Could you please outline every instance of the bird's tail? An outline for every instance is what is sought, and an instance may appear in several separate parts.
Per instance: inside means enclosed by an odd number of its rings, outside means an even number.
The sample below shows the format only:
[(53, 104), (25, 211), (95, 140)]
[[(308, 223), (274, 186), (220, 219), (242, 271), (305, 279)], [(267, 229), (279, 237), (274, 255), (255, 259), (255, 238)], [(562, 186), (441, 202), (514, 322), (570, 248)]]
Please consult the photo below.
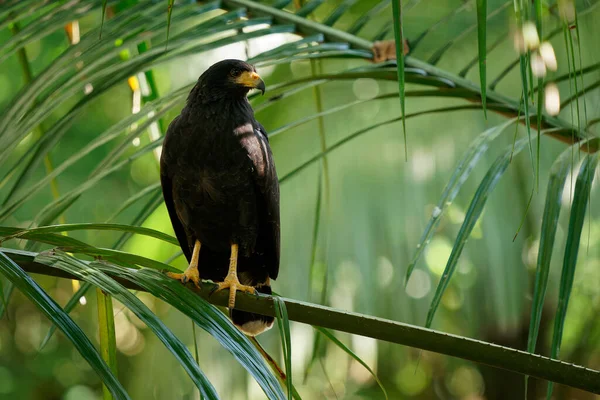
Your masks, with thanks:
[[(274, 317), (247, 312), (234, 309), (230, 309), (229, 314), (232, 321), (242, 332), (249, 336), (256, 336), (272, 327), (274, 322)], [(267, 282), (253, 285), (259, 293), (270, 295), (273, 293), (270, 285), (270, 281), (267, 277)]]

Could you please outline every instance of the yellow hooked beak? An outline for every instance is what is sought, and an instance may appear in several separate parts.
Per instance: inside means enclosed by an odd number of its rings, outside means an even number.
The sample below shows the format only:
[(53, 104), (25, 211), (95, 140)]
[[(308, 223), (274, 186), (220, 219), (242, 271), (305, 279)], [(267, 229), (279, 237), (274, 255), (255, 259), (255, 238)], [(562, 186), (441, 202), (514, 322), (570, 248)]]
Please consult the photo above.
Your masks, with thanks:
[(255, 72), (244, 71), (240, 76), (235, 79), (235, 82), (245, 87), (251, 88), (255, 88), (259, 90), (264, 94), (265, 90), (265, 85), (263, 81), (259, 75)]

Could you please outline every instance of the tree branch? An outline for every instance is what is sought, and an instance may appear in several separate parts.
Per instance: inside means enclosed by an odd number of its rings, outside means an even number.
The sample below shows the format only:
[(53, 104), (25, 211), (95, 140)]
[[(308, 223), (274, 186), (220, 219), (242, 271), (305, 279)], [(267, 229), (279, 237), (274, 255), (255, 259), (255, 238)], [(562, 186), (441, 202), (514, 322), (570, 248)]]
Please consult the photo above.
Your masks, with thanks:
[[(290, 320), (408, 346), (464, 359), (483, 364), (571, 386), (594, 393), (600, 394), (600, 372), (549, 358), (481, 341), (439, 332), (432, 330), (393, 321), (284, 298)], [(35, 262), (36, 253), (0, 248), (0, 250), (27, 272), (54, 276), (71, 279), (78, 279), (60, 270)], [(236, 309), (272, 316), (276, 316), (271, 296), (254, 296), (238, 291), (236, 301)], [(202, 283), (202, 290), (197, 290), (193, 285), (189, 285), (199, 296), (215, 305), (226, 306), (229, 294), (222, 290), (209, 297), (210, 292), (214, 285), (210, 283)], [(116, 279), (119, 283), (131, 289), (142, 290), (138, 286), (126, 280)]]

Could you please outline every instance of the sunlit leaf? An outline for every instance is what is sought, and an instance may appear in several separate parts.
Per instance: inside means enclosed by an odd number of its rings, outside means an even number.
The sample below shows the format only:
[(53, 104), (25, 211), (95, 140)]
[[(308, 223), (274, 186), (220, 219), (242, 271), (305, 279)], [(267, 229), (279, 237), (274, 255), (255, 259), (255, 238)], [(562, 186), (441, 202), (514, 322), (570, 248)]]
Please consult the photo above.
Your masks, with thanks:
[[(60, 247), (76, 254), (85, 254), (91, 256), (121, 263), (125, 263), (131, 268), (138, 268), (135, 266), (139, 266), (158, 270), (164, 270), (177, 272), (177, 269), (163, 263), (148, 258), (114, 249), (96, 247), (75, 239), (63, 235), (52, 233), (22, 233), (20, 238)], [(4, 237), (8, 237), (21, 230), (14, 228), (0, 227), (0, 236)]]
[[(96, 223), (81, 223), (79, 224), (65, 224), (41, 227), (30, 229), (17, 230), (9, 236), (4, 237), (6, 240), (35, 235), (51, 233), (56, 233), (86, 230), (105, 230), (119, 232), (124, 232), (140, 234), (146, 236), (155, 238), (165, 242), (179, 246), (177, 239), (171, 236), (155, 230), (148, 228), (136, 226), (120, 224)], [(6, 229), (4, 232), (0, 227), (0, 233), (6, 233)]]
[(482, 156), (489, 148), (492, 141), (496, 138), (511, 124), (516, 123), (515, 118), (500, 125), (490, 128), (477, 137), (471, 144), (457, 165), (437, 204), (427, 225), (417, 245), (417, 248), (407, 269), (404, 281), (406, 285), (418, 261), (428, 245), (447, 208), (455, 199), (464, 183), (468, 178)]
[[(476, 223), (479, 219), (482, 213), (488, 198), (493, 191), (509, 165), (513, 149), (510, 145), (499, 158), (498, 157), (485, 176), (479, 185), (467, 211), (464, 219), (453, 246), (452, 251), (431, 303), (427, 317), (426, 326), (430, 327), (443, 295), (455, 270), (461, 254)], [(516, 143), (514, 151), (517, 155), (529, 142), (529, 138), (523, 138)]]
[(569, 171), (571, 150), (567, 148), (554, 163), (551, 170), (547, 189), (545, 206), (543, 214), (534, 288), (527, 348), (529, 352), (534, 353), (538, 337), (540, 324), (547, 286), (551, 261), (562, 202), (562, 196), (567, 175)]
[[(551, 358), (558, 358), (562, 340), (564, 326), (567, 314), (568, 305), (571, 295), (579, 250), (582, 230), (592, 183), (598, 162), (598, 154), (593, 154), (585, 157), (580, 168), (575, 187), (569, 222), (562, 272), (561, 276), (557, 310), (554, 325), (554, 329), (551, 347)], [(549, 400), (552, 394), (553, 383), (549, 381), (546, 397)]]

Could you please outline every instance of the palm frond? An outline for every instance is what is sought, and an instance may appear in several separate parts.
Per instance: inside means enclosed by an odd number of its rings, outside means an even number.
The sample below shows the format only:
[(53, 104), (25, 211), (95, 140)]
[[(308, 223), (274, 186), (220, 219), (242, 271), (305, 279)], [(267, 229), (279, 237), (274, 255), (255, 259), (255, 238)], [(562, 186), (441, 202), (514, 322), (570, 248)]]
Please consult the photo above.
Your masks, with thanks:
[[(572, 290), (579, 249), (580, 240), (588, 202), (590, 194), (590, 188), (598, 162), (598, 154), (587, 155), (583, 161), (579, 171), (573, 197), (573, 205), (571, 209), (562, 273), (561, 277), (557, 311), (554, 326), (554, 332), (551, 347), (551, 357), (558, 358), (560, 350), (568, 305)], [(553, 384), (549, 381), (546, 399), (550, 399), (552, 394)]]
[(106, 386), (115, 397), (125, 399), (129, 399), (127, 393), (101, 357), (90, 341), (80, 328), (56, 303), (51, 297), (46, 294), (32, 278), (27, 275), (24, 271), (2, 252), (0, 252), (0, 269), (3, 275), (11, 282), (49, 318), (72, 342), (75, 347), (97, 373), (101, 378)]
[[(493, 344), (387, 320), (282, 298), (291, 320), (318, 325), (327, 328), (402, 344), (463, 358), (533, 376), (571, 385), (596, 393), (600, 392), (598, 377), (600, 372), (556, 360)], [(202, 283), (203, 289), (197, 294), (161, 273), (147, 269), (137, 270), (106, 262), (83, 262), (59, 251), (53, 250), (37, 254), (6, 249), (2, 249), (5, 259), (29, 265), (31, 270), (40, 271), (40, 267), (56, 267), (58, 276), (75, 276), (104, 285), (99, 276), (110, 276), (112, 280), (107, 287), (117, 284), (146, 291), (169, 303), (194, 320), (197, 325), (209, 332), (247, 368), (270, 398), (278, 399), (285, 398), (275, 378), (262, 367), (267, 368), (254, 346), (229, 321), (222, 313), (204, 299), (213, 283)], [(270, 296), (255, 296), (238, 292), (236, 302), (242, 310), (275, 316), (274, 301)], [(217, 304), (226, 305), (228, 298), (226, 293), (210, 298)], [(65, 260), (71, 260), (77, 267), (67, 266)], [(356, 320), (363, 321), (357, 324)]]
[[(334, 158), (365, 138), (374, 138), (377, 132), (405, 130), (405, 120), (421, 116), (462, 115), (482, 108), (493, 125), (472, 142), (457, 165), (423, 233), (406, 274), (406, 283), (452, 201), (468, 187), (465, 183), (484, 156), (494, 151), (504, 129), (517, 121), (525, 126), (529, 138), (516, 141), (516, 154), (535, 139), (529, 137), (531, 128), (538, 131), (536, 157), (529, 151), (538, 186), (546, 155), (540, 133), (590, 152), (598, 150), (593, 141), (588, 148), (575, 144), (592, 136), (591, 128), (598, 117), (585, 103), (600, 85), (597, 60), (575, 55), (574, 40), (555, 11), (557, 4), (549, 4), (550, 14), (542, 13), (542, 2), (535, 0), (532, 15), (529, 3), (520, 12), (519, 25), (534, 14), (538, 32), (545, 42), (565, 33), (566, 63), (561, 59), (561, 73), (534, 80), (528, 52), (511, 58), (499, 53), (511, 42), (505, 26), (499, 31), (499, 18), (513, 3), (478, 1), (475, 8), (461, 0), (416, 28), (411, 17), (423, 4), (417, 0), (403, 3), (401, 21), (399, 0), (368, 3), (362, 0), (290, 2), (280, 1), (223, 0), (202, 3), (184, 2), (108, 2), (101, 0), (79, 0), (75, 2), (9, 1), (0, 9), (0, 29), (18, 23), (21, 29), (0, 44), (0, 66), (4, 66), (20, 51), (49, 37), (74, 20), (94, 19), (97, 23), (88, 25), (78, 43), (63, 48), (31, 74), (31, 80), (13, 96), (0, 114), (0, 149), (2, 205), (0, 221), (20, 228), (0, 228), (3, 237), (24, 239), (26, 250), (60, 246), (74, 254), (102, 258), (105, 263), (84, 263), (61, 253), (43, 253), (39, 259), (70, 270), (87, 281), (60, 312), (64, 320), (91, 286), (92, 277), (80, 271), (89, 271), (105, 280), (93, 282), (100, 288), (109, 287), (128, 299), (128, 306), (143, 312), (134, 296), (105, 277), (112, 274), (136, 282), (161, 299), (165, 299), (214, 336), (253, 375), (269, 398), (284, 398), (283, 391), (253, 346), (210, 304), (193, 305), (197, 298), (175, 282), (169, 283), (153, 270), (176, 270), (170, 263), (176, 254), (165, 263), (121, 250), (128, 241), (144, 237), (177, 246), (175, 238), (142, 225), (161, 212), (162, 196), (154, 174), (141, 186), (135, 184), (109, 217), (84, 223), (53, 225), (59, 216), (74, 210), (110, 179), (119, 179), (131, 167), (159, 153), (162, 139), (157, 135), (150, 140), (143, 134), (159, 125), (159, 135), (184, 101), (194, 81), (178, 81), (173, 89), (161, 83), (161, 72), (175, 63), (197, 63), (198, 55), (209, 56), (239, 44), (278, 39), (248, 57), (260, 70), (275, 71), (266, 97), (249, 96), (257, 113), (270, 114), (310, 92), (321, 94), (318, 106), (276, 117), (269, 136), (273, 144), (296, 143), (317, 123), (321, 128), (320, 146), (307, 146), (297, 158), (282, 161), (281, 184), (301, 179), (299, 175), (322, 160)], [(117, 93), (132, 76), (150, 86), (137, 112), (112, 118), (95, 136), (64, 157), (60, 146), (89, 112)], [(426, 320), (429, 326), (467, 241), (498, 181), (510, 165), (513, 150), (505, 149), (480, 183), (460, 229)], [(206, 398), (216, 393), (184, 346), (151, 316), (147, 321), (174, 352)], [(545, 81), (560, 84), (562, 109), (583, 105), (584, 120), (547, 114), (542, 103)], [(360, 80), (373, 81), (384, 90), (366, 98), (354, 96), (335, 103), (326, 96), (330, 88), (348, 88)], [(329, 122), (371, 106), (386, 109), (386, 114), (368, 119), (361, 127), (347, 121), (343, 134), (328, 132)], [(533, 352), (547, 275), (539, 270), (528, 348)], [(316, 169), (319, 194), (324, 181), (328, 192), (317, 196), (317, 215), (323, 196), (327, 202), (337, 186), (335, 167)], [(66, 179), (83, 165), (88, 167), (54, 200), (38, 201), (55, 180)], [(563, 156), (550, 178), (546, 202), (557, 205), (566, 160)], [(38, 305), (50, 301), (21, 275), (12, 275), (2, 298), (9, 298), (14, 280), (18, 288), (38, 297)], [(396, 54), (380, 63), (373, 63), (373, 42), (395, 39)], [(112, 232), (118, 237), (107, 247), (89, 244), (78, 236), (91, 232)], [(577, 43), (581, 44), (579, 21), (594, 14), (599, 1), (576, 6)], [(307, 62), (313, 67), (309, 75), (293, 74), (281, 78), (280, 70)], [(548, 264), (552, 231), (543, 233), (539, 264)], [(61, 154), (53, 169), (40, 178), (38, 170), (49, 155)], [(321, 237), (315, 227), (309, 257), (313, 265)], [(544, 213), (544, 224), (556, 225), (558, 211), (553, 208)], [(571, 289), (563, 284), (561, 316), (563, 320)], [(568, 242), (571, 255), (575, 254), (576, 226)], [(405, 57), (402, 48), (405, 36), (410, 41), (411, 53)], [(334, 257), (327, 261), (327, 276), (335, 272)], [(463, 62), (449, 61), (454, 51), (463, 53)], [(317, 229), (329, 231), (333, 216)], [(332, 290), (324, 290), (321, 303), (327, 303)], [(499, 85), (520, 78), (521, 86)], [(45, 129), (37, 136), (29, 134), (43, 124)], [(290, 344), (289, 326), (286, 330), (284, 349)], [(570, 275), (574, 272), (576, 258), (570, 257)], [(579, 204), (585, 196), (581, 188), (576, 196)], [(290, 353), (286, 352), (286, 369), (290, 372)], [(479, 76), (468, 73), (479, 63)], [(571, 215), (582, 215), (583, 211), (575, 206)], [(577, 185), (591, 191), (591, 182)], [(5, 269), (17, 269), (15, 265), (6, 262)], [(575, 92), (562, 95), (572, 84)], [(127, 219), (128, 225), (109, 223)], [(61, 232), (72, 232), (75, 237), (64, 237)], [(362, 252), (368, 255), (379, 243)], [(292, 386), (288, 395), (298, 394)], [(112, 381), (112, 390), (121, 390)], [(105, 381), (112, 379), (104, 370)]]

